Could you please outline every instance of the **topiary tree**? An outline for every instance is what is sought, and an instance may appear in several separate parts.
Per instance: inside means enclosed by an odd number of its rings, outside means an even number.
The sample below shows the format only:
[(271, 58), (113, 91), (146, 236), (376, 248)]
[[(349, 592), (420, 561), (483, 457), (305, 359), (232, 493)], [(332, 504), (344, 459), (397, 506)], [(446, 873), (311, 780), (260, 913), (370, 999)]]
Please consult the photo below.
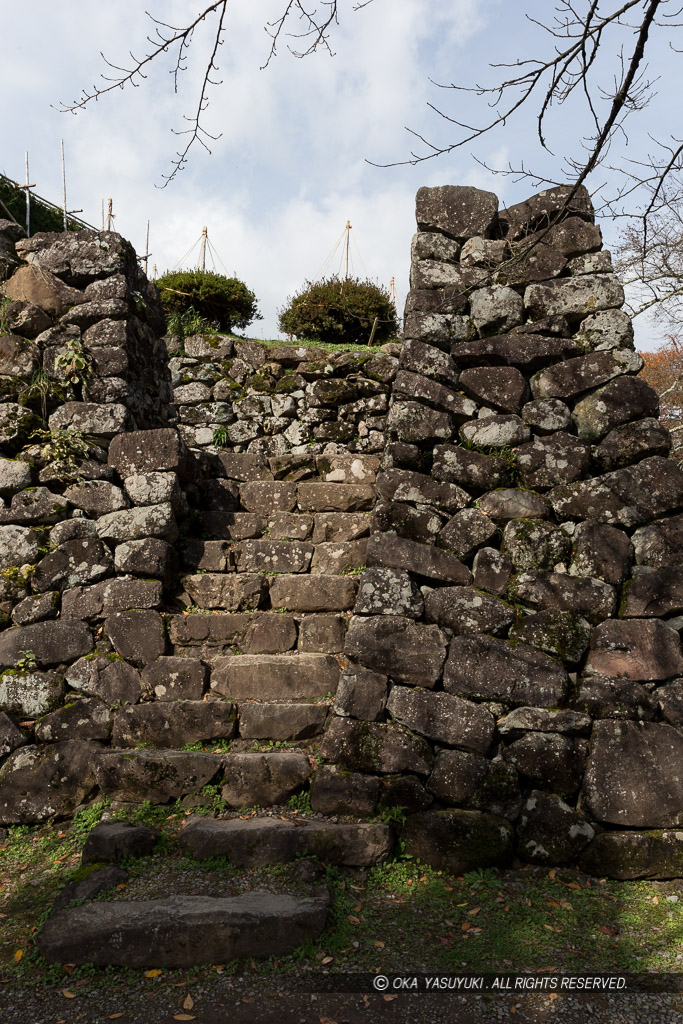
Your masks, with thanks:
[(174, 314), (181, 315), (190, 309), (222, 330), (245, 329), (252, 321), (263, 318), (258, 310), (255, 295), (241, 280), (206, 271), (169, 271), (155, 282), (160, 292), (162, 305), (167, 316)]
[(372, 343), (381, 343), (396, 336), (399, 327), (394, 303), (386, 289), (370, 281), (351, 278), (343, 280), (337, 276), (317, 282), (308, 282), (300, 292), (288, 300), (288, 305), (279, 312), (279, 328), (285, 333), (312, 340), (342, 344), (368, 344), (376, 317), (377, 323)]

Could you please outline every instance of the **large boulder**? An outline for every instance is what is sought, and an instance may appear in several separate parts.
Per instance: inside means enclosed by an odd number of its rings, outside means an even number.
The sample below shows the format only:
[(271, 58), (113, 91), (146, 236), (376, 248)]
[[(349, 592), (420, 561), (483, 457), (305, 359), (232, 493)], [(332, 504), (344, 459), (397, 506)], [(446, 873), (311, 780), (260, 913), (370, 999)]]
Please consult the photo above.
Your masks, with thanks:
[(78, 738), (43, 746), (23, 746), (13, 752), (0, 769), (0, 825), (37, 823), (50, 819), (70, 817), (95, 786), (94, 764), (100, 749), (98, 745)]

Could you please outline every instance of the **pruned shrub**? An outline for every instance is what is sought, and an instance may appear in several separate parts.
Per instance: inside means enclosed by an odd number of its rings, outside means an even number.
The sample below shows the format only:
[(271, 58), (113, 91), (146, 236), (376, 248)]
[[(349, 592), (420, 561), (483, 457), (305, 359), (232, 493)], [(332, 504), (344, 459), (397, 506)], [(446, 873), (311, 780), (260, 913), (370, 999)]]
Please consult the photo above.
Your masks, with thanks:
[(182, 315), (192, 308), (194, 315), (204, 318), (218, 329), (226, 331), (246, 328), (252, 321), (263, 318), (258, 311), (256, 296), (241, 280), (206, 271), (169, 271), (155, 282), (160, 292), (162, 305), (167, 316)]
[(376, 317), (377, 323), (372, 344), (380, 344), (395, 336), (399, 330), (395, 306), (387, 290), (372, 282), (351, 278), (343, 280), (336, 276), (316, 282), (308, 282), (300, 292), (289, 299), (286, 307), (279, 311), (279, 326), (281, 331), (301, 339), (308, 339), (320, 342), (355, 345), (368, 343)]

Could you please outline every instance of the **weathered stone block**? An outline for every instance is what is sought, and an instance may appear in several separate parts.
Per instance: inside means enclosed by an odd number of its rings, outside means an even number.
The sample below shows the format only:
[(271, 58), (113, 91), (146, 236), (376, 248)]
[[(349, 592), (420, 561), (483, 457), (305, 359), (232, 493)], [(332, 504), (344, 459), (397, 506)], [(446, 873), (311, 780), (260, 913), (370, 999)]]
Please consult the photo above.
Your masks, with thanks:
[(581, 479), (588, 471), (591, 459), (590, 447), (569, 434), (559, 432), (547, 437), (533, 439), (531, 443), (519, 447), (516, 452), (519, 476), (523, 486), (534, 489), (544, 489)]
[(67, 503), (61, 495), (56, 494), (45, 487), (37, 487), (13, 495), (9, 508), (0, 511), (0, 523), (16, 523), (28, 525), (35, 524), (49, 524), (58, 522), (67, 512)]
[(340, 670), (337, 660), (330, 655), (297, 653), (288, 655), (246, 655), (219, 657), (213, 663), (211, 679), (211, 690), (231, 700), (293, 700), (323, 697), (336, 691)]
[(574, 665), (580, 661), (588, 647), (591, 639), (591, 628), (589, 623), (576, 612), (545, 610), (526, 617), (523, 621), (515, 623), (510, 631), (509, 637), (512, 642), (529, 644), (552, 656), (557, 657)]
[(43, 558), (36, 567), (31, 581), (34, 591), (39, 593), (69, 588), (81, 585), (91, 584), (113, 574), (113, 560), (110, 552), (101, 541), (94, 539), (81, 539), (68, 541)]
[(463, 241), (474, 236), (489, 237), (497, 222), (498, 214), (498, 198), (492, 193), (466, 186), (442, 186), (429, 188), (425, 187), (419, 189), (416, 198), (416, 218), (419, 231), (438, 232), (458, 241)]
[(483, 455), (457, 446), (445, 445), (437, 445), (434, 449), (434, 459), (432, 473), (436, 479), (459, 484), (471, 491), (486, 491), (509, 484), (512, 476), (512, 468), (508, 460), (500, 457)]
[(153, 803), (164, 803), (201, 790), (217, 773), (221, 765), (221, 757), (206, 753), (172, 750), (106, 750), (100, 752), (94, 762), (95, 778), (103, 795), (118, 800), (134, 803), (141, 803), (148, 800)]
[(124, 574), (132, 574), (156, 578), (169, 583), (174, 563), (174, 550), (167, 542), (157, 538), (146, 538), (139, 540), (134, 540), (117, 545), (114, 555), (114, 566), (117, 573)]
[(270, 600), (273, 608), (283, 608), (293, 611), (319, 612), (326, 611), (340, 611), (352, 608), (355, 601), (357, 582), (351, 578), (322, 575), (308, 576), (310, 577), (285, 575), (273, 578), (270, 587)]
[(29, 626), (12, 628), (0, 634), (0, 667), (13, 667), (21, 655), (21, 651), (33, 651), (37, 664), (46, 666), (69, 662), (89, 653), (93, 648), (93, 639), (85, 623), (74, 621), (58, 620), (37, 623)]
[(330, 815), (351, 815), (358, 817), (372, 815), (380, 796), (381, 785), (379, 777), (354, 772), (340, 771), (336, 766), (328, 765), (319, 768), (312, 780), (310, 794), (312, 810), (316, 813)]
[(378, 672), (386, 673), (397, 681), (432, 688), (440, 677), (446, 654), (446, 637), (438, 627), (418, 624), (411, 619), (394, 616), (377, 616), (372, 618), (354, 617), (347, 632), (344, 651), (347, 656)]
[(642, 525), (654, 518), (667, 512), (675, 512), (683, 507), (683, 473), (672, 460), (652, 457), (633, 467), (617, 470), (594, 479), (556, 487), (548, 493), (548, 500), (558, 516), (584, 519), (589, 518), (597, 522), (629, 528)]
[(130, 432), (115, 437), (109, 448), (108, 457), (109, 465), (116, 469), (122, 479), (141, 473), (158, 472), (175, 472), (182, 481), (193, 480), (196, 471), (193, 458), (179, 434), (172, 428)]
[(532, 284), (527, 287), (524, 297), (524, 305), (528, 315), (533, 319), (560, 314), (575, 322), (580, 321), (588, 314), (607, 309), (620, 308), (624, 302), (623, 288), (617, 278), (610, 274), (598, 274), (572, 278), (565, 278)]
[(680, 830), (646, 832), (605, 832), (598, 835), (583, 852), (580, 861), (581, 870), (598, 877), (607, 877), (625, 880), (645, 878), (665, 879), (680, 878), (683, 871), (683, 835)]
[(462, 394), (427, 377), (402, 370), (397, 373), (393, 391), (394, 396), (408, 399), (419, 404), (425, 403), (447, 413), (453, 418), (453, 422), (463, 422), (475, 414), (477, 408), (476, 403)]
[(128, 509), (101, 516), (97, 522), (97, 530), (100, 540), (111, 540), (117, 543), (151, 537), (156, 537), (173, 544), (179, 535), (172, 505), (168, 502), (157, 505)]
[(14, 751), (0, 769), (0, 825), (44, 822), (48, 819), (70, 817), (94, 787), (96, 781), (93, 771), (93, 765), (100, 751), (99, 745), (75, 739), (44, 746), (22, 746)]
[(365, 570), (359, 579), (359, 588), (354, 611), (356, 615), (401, 615), (416, 619), (420, 619), (424, 611), (424, 601), (418, 588), (412, 581), (406, 570), (376, 567)]
[(640, 683), (629, 679), (607, 677), (599, 675), (582, 676), (571, 700), (572, 707), (595, 718), (651, 720), (657, 715), (657, 702)]
[(72, 430), (102, 438), (114, 438), (127, 430), (131, 421), (130, 412), (125, 406), (119, 403), (100, 404), (80, 402), (66, 402), (49, 416), (48, 423), (50, 430)]
[(278, 805), (283, 803), (311, 777), (312, 770), (307, 757), (303, 752), (264, 754), (251, 753), (233, 754), (226, 759), (224, 770), (225, 782), (221, 790), (222, 797), (229, 806), (237, 808), (256, 805), (263, 806)]
[(572, 416), (578, 435), (581, 439), (593, 442), (597, 442), (615, 428), (626, 423), (644, 418), (656, 416), (659, 410), (659, 400), (657, 394), (643, 378), (630, 376), (618, 377), (582, 400), (575, 405)]
[(501, 412), (518, 412), (527, 394), (527, 381), (515, 367), (503, 367), (482, 367), (464, 370), (460, 375), (459, 386), (474, 399)]
[(105, 480), (87, 480), (70, 486), (66, 488), (64, 495), (71, 504), (81, 509), (94, 518), (126, 508), (128, 504), (123, 489)]
[(89, 586), (72, 588), (64, 593), (62, 599), (62, 619), (98, 619), (114, 613), (134, 608), (142, 609), (158, 607), (161, 603), (161, 582), (119, 577)]
[(627, 534), (610, 526), (589, 521), (577, 525), (573, 535), (572, 558), (569, 571), (572, 575), (594, 577), (614, 585), (620, 584), (629, 576), (634, 554), (633, 547)]
[(582, 804), (588, 815), (600, 821), (624, 827), (669, 828), (683, 824), (683, 735), (669, 724), (644, 722), (603, 720), (595, 723), (591, 740), (591, 750), (582, 790)]
[(603, 623), (594, 629), (591, 639), (591, 647), (586, 665), (586, 673), (644, 681), (655, 681), (668, 679), (683, 673), (683, 657), (680, 638), (676, 632), (658, 620), (612, 621)]
[(484, 513), (477, 508), (467, 508), (453, 516), (438, 534), (438, 542), (440, 546), (453, 551), (458, 558), (465, 560), (471, 557), (478, 548), (486, 544), (496, 535), (497, 529), (495, 525)]
[(220, 609), (228, 611), (240, 611), (258, 608), (264, 599), (265, 591), (265, 581), (263, 575), (256, 573), (229, 574), (217, 573), (204, 573), (183, 578), (183, 586), (197, 607), (207, 609)]
[(616, 614), (617, 598), (615, 589), (601, 580), (588, 577), (577, 577), (562, 573), (531, 572), (520, 575), (514, 581), (510, 589), (511, 596), (523, 604), (544, 610), (576, 612), (595, 624)]
[(338, 574), (353, 569), (361, 568), (367, 564), (367, 539), (341, 543), (325, 543), (316, 545), (311, 563), (311, 574)]
[(648, 418), (632, 423), (625, 424), (614, 429), (593, 450), (593, 457), (602, 470), (607, 471), (620, 468), (652, 456), (668, 456), (671, 446), (671, 434), (658, 419)]
[(518, 854), (524, 859), (535, 863), (554, 865), (574, 861), (595, 835), (595, 831), (582, 814), (565, 803), (558, 795), (536, 789), (531, 791), (522, 809), (521, 815), (516, 825)]
[(501, 596), (506, 592), (512, 571), (512, 562), (508, 557), (494, 548), (482, 548), (476, 554), (473, 563), (474, 585), (477, 589), (486, 591)]
[(166, 645), (166, 633), (163, 620), (159, 612), (149, 610), (117, 612), (105, 619), (104, 630), (112, 642), (117, 653), (127, 660), (142, 665), (152, 662), (165, 653)]
[(98, 697), (108, 705), (129, 703), (134, 705), (142, 695), (140, 672), (116, 655), (99, 655), (94, 657), (82, 657), (66, 670), (65, 679), (72, 688), (83, 693)]
[(276, 542), (268, 540), (245, 540), (236, 547), (236, 565), (239, 573), (259, 572), (288, 573), (303, 573), (309, 569), (314, 549), (312, 545), (299, 543), (295, 541), (283, 542)]
[(480, 334), (493, 334), (506, 331), (522, 323), (524, 316), (524, 302), (519, 294), (511, 288), (504, 285), (494, 285), (489, 287), (480, 288), (472, 292), (470, 298), (470, 310), (472, 318)]
[(668, 518), (641, 528), (635, 531), (632, 537), (632, 541), (635, 552), (636, 562), (640, 565), (644, 565), (654, 568), (662, 568), (672, 563), (680, 563), (683, 559), (683, 516), (678, 515)]
[(418, 402), (395, 401), (389, 411), (386, 424), (387, 430), (399, 440), (405, 442), (415, 444), (425, 441), (445, 441), (450, 440), (453, 434), (453, 421), (448, 413), (432, 409)]
[(425, 609), (428, 620), (449, 628), (457, 635), (479, 633), (499, 634), (510, 626), (515, 617), (514, 608), (494, 596), (478, 592), (470, 587), (444, 587), (432, 591), (426, 596)]
[(504, 759), (515, 766), (519, 772), (537, 786), (543, 786), (562, 796), (570, 796), (580, 787), (588, 747), (585, 741), (556, 733), (527, 732), (504, 747), (503, 754)]
[(0, 568), (4, 570), (11, 567), (20, 567), (26, 564), (33, 564), (38, 561), (39, 556), (40, 538), (36, 532), (27, 527), (8, 525), (4, 526), (0, 525)]
[(41, 743), (50, 743), (71, 739), (108, 741), (111, 734), (112, 714), (108, 706), (99, 699), (85, 697), (76, 700), (72, 699), (65, 706), (45, 715), (35, 726), (35, 739)]
[(481, 755), (462, 751), (441, 749), (437, 754), (427, 787), (437, 798), (446, 804), (487, 811), (513, 819), (517, 817), (521, 804), (521, 796), (516, 770), (510, 765), (498, 758), (491, 761)]
[(567, 673), (561, 664), (530, 646), (519, 644), (515, 646), (505, 641), (485, 636), (460, 636), (453, 639), (444, 671), (444, 689), (450, 693), (479, 700), (498, 700), (513, 704), (553, 707), (564, 704), (569, 684)]
[(592, 724), (590, 715), (571, 710), (551, 710), (532, 707), (519, 707), (497, 720), (496, 727), (500, 735), (515, 737), (522, 733), (531, 731), (548, 733), (555, 732), (573, 735), (582, 735), (589, 732)]
[(396, 534), (401, 537), (408, 538), (422, 543), (433, 544), (445, 522), (445, 516), (431, 506), (423, 505), (419, 508), (414, 508), (409, 504), (401, 502), (390, 502), (380, 501), (374, 511), (371, 523), (373, 533)]
[(0, 758), (4, 758), (13, 751), (27, 742), (26, 737), (22, 731), (17, 727), (9, 716), (4, 712), (0, 710)]
[(345, 668), (340, 677), (334, 704), (335, 713), (342, 717), (350, 717), (367, 721), (377, 721), (383, 717), (388, 694), (388, 681), (386, 676), (358, 666)]
[(19, 671), (11, 670), (0, 675), (0, 710), (23, 719), (27, 718), (34, 719), (46, 714), (58, 706), (64, 698), (64, 682), (62, 677), (54, 672)]
[(145, 666), (142, 673), (142, 685), (152, 691), (157, 701), (200, 701), (204, 692), (207, 678), (207, 666), (196, 658), (168, 657), (162, 656), (156, 661)]
[(552, 434), (558, 431), (564, 431), (571, 427), (571, 415), (569, 407), (557, 398), (535, 400), (527, 403), (521, 410), (522, 419), (539, 434)]
[(527, 491), (515, 488), (503, 488), (484, 495), (477, 501), (478, 510), (492, 519), (503, 520), (527, 520), (535, 518), (545, 518), (548, 514), (548, 508), (543, 497), (531, 491)]
[(437, 693), (426, 690), (419, 690), (401, 686), (393, 686), (387, 702), (387, 709), (393, 719), (422, 735), (437, 742), (460, 747), (473, 752), (484, 754), (488, 751), (493, 737), (495, 722), (493, 715), (483, 707), (461, 699), (448, 693)]
[(448, 552), (435, 547), (397, 536), (378, 533), (373, 535), (367, 542), (366, 560), (369, 566), (380, 565), (396, 569), (404, 569), (430, 579), (464, 585), (471, 583), (471, 572), (458, 558)]
[(425, 775), (430, 771), (432, 759), (431, 749), (425, 739), (396, 724), (359, 721), (348, 718), (333, 718), (329, 723), (322, 742), (320, 752), (325, 759), (348, 769), (382, 773), (409, 772)]
[(296, 499), (297, 489), (295, 483), (279, 481), (274, 482), (262, 480), (255, 480), (240, 484), (240, 499), (245, 509), (250, 512), (265, 515), (271, 515), (277, 512), (291, 512), (296, 506)]
[(113, 726), (112, 745), (116, 747), (135, 747), (143, 744), (156, 748), (179, 748), (189, 743), (219, 739), (231, 739), (236, 733), (236, 710), (233, 705), (222, 701), (176, 700), (171, 704), (167, 701), (143, 703), (125, 708), (115, 713)]
[(322, 733), (328, 710), (326, 704), (264, 703), (249, 702), (239, 704), (239, 732), (241, 738), (281, 741), (310, 739)]
[(417, 504), (428, 505), (453, 513), (463, 508), (469, 503), (470, 497), (463, 489), (451, 483), (438, 483), (427, 475), (403, 469), (391, 469), (380, 474), (377, 483), (378, 494), (386, 501), (409, 502)]
[(514, 447), (529, 441), (531, 435), (529, 427), (516, 415), (499, 414), (488, 416), (471, 421), (463, 425), (459, 432), (461, 437), (466, 443), (470, 443), (476, 447), (485, 448), (489, 447), (500, 448)]
[(298, 504), (302, 511), (309, 512), (338, 512), (347, 513), (368, 510), (373, 507), (375, 500), (375, 490), (373, 486), (368, 484), (334, 484), (301, 482), (297, 485), (298, 493)]
[(427, 811), (410, 816), (399, 831), (407, 853), (435, 869), (453, 873), (460, 873), (475, 869), (505, 864), (512, 858), (514, 839), (514, 830), (508, 821), (502, 817), (473, 810), (448, 809), (436, 811)]

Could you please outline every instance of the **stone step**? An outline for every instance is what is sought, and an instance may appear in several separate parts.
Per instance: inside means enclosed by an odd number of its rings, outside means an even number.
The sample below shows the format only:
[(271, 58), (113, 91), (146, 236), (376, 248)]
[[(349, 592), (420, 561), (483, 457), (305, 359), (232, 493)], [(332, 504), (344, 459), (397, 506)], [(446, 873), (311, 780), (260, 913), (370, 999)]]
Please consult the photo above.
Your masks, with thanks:
[(170, 638), (176, 654), (186, 658), (212, 660), (218, 656), (240, 653), (246, 655), (287, 653), (297, 649), (302, 653), (339, 654), (343, 650), (349, 615), (341, 613), (324, 613), (298, 614), (283, 612), (257, 612), (253, 613), (189, 613), (170, 617)]
[[(196, 515), (197, 525), (206, 538), (215, 538), (222, 543), (258, 539), (266, 535), (273, 540), (309, 540), (313, 543), (353, 541), (369, 535), (371, 520), (370, 512), (323, 512), (311, 513), (278, 511), (263, 515), (244, 511), (227, 512), (215, 511), (198, 511)], [(191, 552), (194, 544), (202, 544), (208, 541), (194, 539), (187, 544)], [(198, 568), (211, 568), (201, 564)]]
[(37, 938), (40, 954), (50, 962), (138, 967), (177, 968), (209, 963), (225, 963), (235, 958), (281, 956), (291, 952), (306, 939), (314, 940), (323, 932), (326, 923), (330, 900), (326, 889), (321, 887), (309, 898), (255, 891), (230, 898), (177, 895), (158, 900), (135, 902), (92, 903), (61, 910), (50, 916)]
[(251, 739), (281, 741), (292, 741), (307, 740), (322, 734), (329, 711), (329, 705), (325, 704), (269, 702), (241, 702), (238, 706), (239, 717), (238, 722), (239, 736), (244, 739)]
[(237, 700), (251, 699), (264, 701), (281, 700), (313, 699), (336, 693), (340, 672), (340, 665), (336, 658), (326, 654), (304, 653), (293, 653), (278, 655), (247, 655), (216, 658), (213, 664), (211, 678), (211, 689), (225, 698)]
[(259, 817), (247, 819), (209, 819), (198, 816), (190, 819), (180, 837), (181, 847), (193, 858), (200, 860), (216, 856), (224, 856), (237, 867), (254, 867), (290, 861), (305, 854), (319, 857), (327, 863), (356, 867), (372, 866), (385, 859), (392, 848), (394, 836), (390, 825), (383, 823), (337, 823), (321, 820), (285, 821), (279, 818)]

